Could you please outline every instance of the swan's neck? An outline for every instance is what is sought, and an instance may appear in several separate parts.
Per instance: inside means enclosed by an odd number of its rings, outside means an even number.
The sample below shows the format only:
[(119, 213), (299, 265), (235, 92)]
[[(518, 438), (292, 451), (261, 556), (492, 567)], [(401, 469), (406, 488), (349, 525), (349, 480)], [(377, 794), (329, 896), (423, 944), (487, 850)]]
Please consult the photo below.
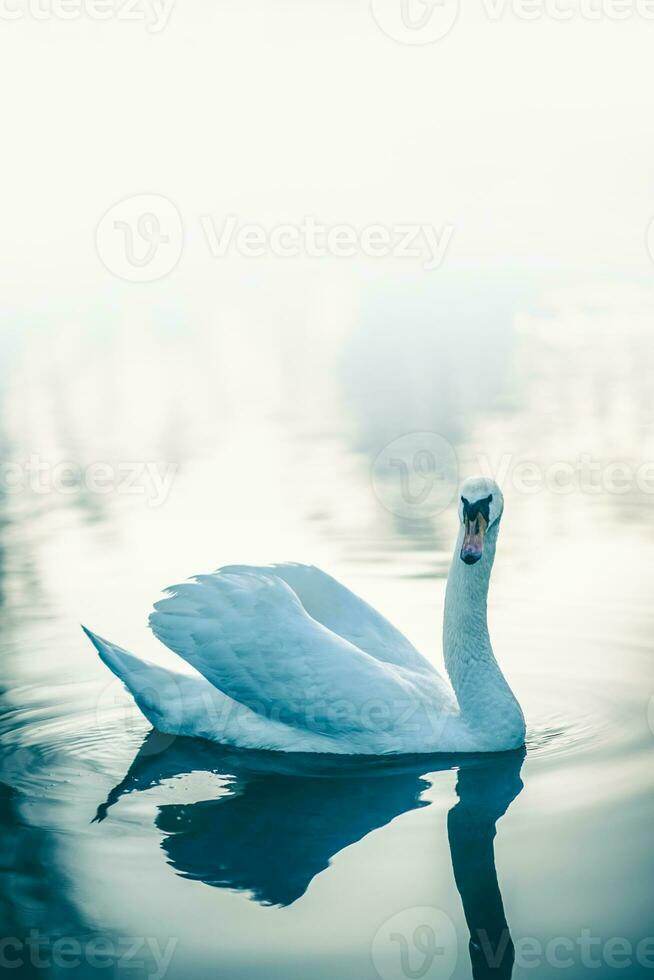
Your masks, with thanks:
[(460, 529), (448, 577), (445, 602), (443, 645), (445, 665), (457, 697), (462, 717), (470, 729), (480, 733), (485, 739), (497, 737), (498, 749), (521, 746), (524, 738), (524, 721), (522, 712), (493, 654), (487, 623), (487, 599), (490, 577), (496, 550), (499, 522), (496, 522), (487, 532), (482, 558), (475, 565), (467, 565), (459, 557), (463, 539), (463, 528)]

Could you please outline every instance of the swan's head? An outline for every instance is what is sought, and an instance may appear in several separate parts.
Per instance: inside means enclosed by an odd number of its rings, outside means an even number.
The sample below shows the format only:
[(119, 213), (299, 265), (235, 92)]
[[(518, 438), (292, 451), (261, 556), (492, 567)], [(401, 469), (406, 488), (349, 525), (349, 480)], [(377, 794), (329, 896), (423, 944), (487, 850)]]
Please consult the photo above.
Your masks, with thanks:
[(463, 541), (460, 553), (461, 560), (467, 564), (474, 564), (482, 558), (486, 531), (500, 520), (503, 509), (503, 496), (497, 483), (491, 479), (476, 477), (466, 480), (461, 487), (459, 499), (459, 516), (464, 529)]

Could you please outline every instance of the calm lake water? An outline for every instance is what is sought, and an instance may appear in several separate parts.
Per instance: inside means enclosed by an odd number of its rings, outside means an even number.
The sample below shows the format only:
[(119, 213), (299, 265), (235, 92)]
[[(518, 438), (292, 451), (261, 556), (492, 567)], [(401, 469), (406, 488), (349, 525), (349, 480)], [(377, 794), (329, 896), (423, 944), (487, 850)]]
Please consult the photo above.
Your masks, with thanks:
[[(323, 306), (313, 311), (324, 327), (317, 340), (290, 310), (286, 332), (267, 332), (264, 297), (247, 323), (227, 311), (215, 326), (170, 309), (144, 311), (137, 328), (105, 309), (21, 324), (6, 338), (1, 368), (3, 480), (0, 518), (1, 688), (0, 693), (3, 965), (38, 975), (292, 980), (450, 978), (481, 977), (654, 976), (653, 900), (654, 480), (644, 464), (654, 458), (650, 316), (636, 297), (570, 295), (545, 303), (453, 289), (439, 322), (427, 302), (408, 307), (401, 291), (351, 311)], [(484, 468), (502, 481), (507, 501), (489, 602), (494, 648), (528, 718), (528, 751), (483, 758), (429, 757), (378, 761), (313, 759), (249, 754), (154, 734), (82, 636), (80, 622), (145, 657), (167, 659), (144, 625), (151, 605), (165, 585), (226, 563), (295, 560), (319, 564), (378, 607), (439, 665), (444, 586), (456, 527), (451, 484), (433, 480), (432, 461), (463, 476)], [(500, 952), (500, 965), (490, 973), (482, 937)], [(496, 310), (490, 328), (478, 314)], [(468, 949), (471, 929), (483, 946)]]

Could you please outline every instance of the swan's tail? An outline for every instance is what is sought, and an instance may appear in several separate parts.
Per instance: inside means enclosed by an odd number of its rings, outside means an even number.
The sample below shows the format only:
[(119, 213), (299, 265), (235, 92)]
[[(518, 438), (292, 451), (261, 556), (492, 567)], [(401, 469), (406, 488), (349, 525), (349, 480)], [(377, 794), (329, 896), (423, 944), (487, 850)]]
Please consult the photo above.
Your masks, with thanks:
[(288, 740), (288, 728), (281, 722), (266, 719), (246, 706), (231, 699), (199, 673), (186, 674), (142, 660), (115, 644), (98, 636), (86, 628), (82, 627), (102, 660), (131, 693), (138, 707), (152, 725), (160, 732), (171, 735), (194, 736), (237, 747), (257, 749), (279, 749), (283, 750)]
[(82, 629), (97, 651), (101, 659), (117, 677), (123, 680), (127, 687), (131, 690), (128, 678), (140, 672), (146, 666), (145, 662), (140, 660), (122, 648), (100, 637), (83, 625)]
[[(100, 637), (82, 625), (83, 630), (106, 665), (123, 683), (146, 718), (159, 730), (171, 734), (194, 734), (190, 729), (197, 711), (199, 679), (161, 667), (140, 659), (117, 645)], [(202, 688), (207, 683), (202, 680)]]

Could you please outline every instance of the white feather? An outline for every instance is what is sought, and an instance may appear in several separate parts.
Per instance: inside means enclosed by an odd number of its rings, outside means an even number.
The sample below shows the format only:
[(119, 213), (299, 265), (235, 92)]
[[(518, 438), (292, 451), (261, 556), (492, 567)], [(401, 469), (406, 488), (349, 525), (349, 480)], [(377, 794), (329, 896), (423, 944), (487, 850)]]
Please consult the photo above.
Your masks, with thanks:
[[(198, 671), (191, 677), (148, 664), (86, 630), (104, 662), (122, 679), (146, 717), (161, 731), (207, 738), (226, 744), (256, 749), (357, 754), (487, 751), (516, 748), (525, 739), (522, 714), (493, 656), (486, 625), (486, 598), (502, 504), (488, 535), (488, 552), (476, 566), (462, 565), (456, 551), (449, 579), (444, 638), (446, 663), (459, 703), (445, 680), (394, 626), (365, 602), (320, 569), (305, 565), (229, 566), (168, 589), (165, 598), (156, 603), (149, 622), (156, 637)], [(482, 497), (489, 492), (490, 481), (476, 481), (466, 489)]]

